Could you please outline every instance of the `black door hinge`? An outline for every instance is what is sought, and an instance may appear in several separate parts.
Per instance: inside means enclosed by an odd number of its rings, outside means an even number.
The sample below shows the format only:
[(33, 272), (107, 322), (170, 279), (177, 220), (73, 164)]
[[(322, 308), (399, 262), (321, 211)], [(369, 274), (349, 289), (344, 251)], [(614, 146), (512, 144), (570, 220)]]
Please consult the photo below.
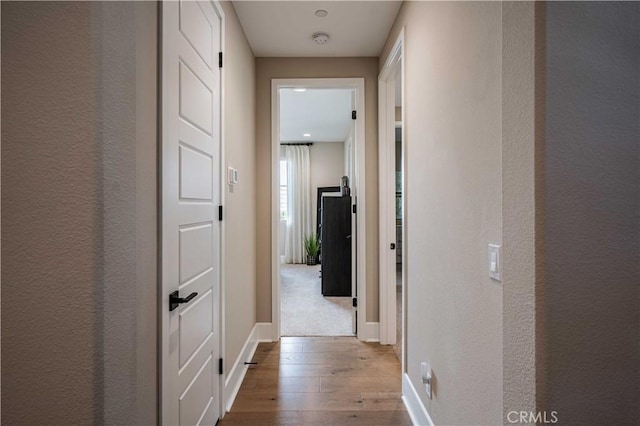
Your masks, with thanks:
[(219, 52), (219, 68), (222, 68), (223, 66), (223, 52)]
[(354, 308), (357, 307), (357, 298), (354, 297), (352, 300), (352, 305)]
[(357, 208), (355, 204), (353, 205), (352, 206), (352, 213), (355, 214), (357, 213)]
[(221, 376), (223, 373), (223, 358), (219, 358), (219, 367), (218, 371)]
[(355, 120), (357, 119), (357, 114), (356, 110), (353, 110), (352, 113), (352, 119)]
[(219, 221), (222, 221), (223, 219), (223, 206), (221, 205), (219, 205), (218, 210), (218, 215)]

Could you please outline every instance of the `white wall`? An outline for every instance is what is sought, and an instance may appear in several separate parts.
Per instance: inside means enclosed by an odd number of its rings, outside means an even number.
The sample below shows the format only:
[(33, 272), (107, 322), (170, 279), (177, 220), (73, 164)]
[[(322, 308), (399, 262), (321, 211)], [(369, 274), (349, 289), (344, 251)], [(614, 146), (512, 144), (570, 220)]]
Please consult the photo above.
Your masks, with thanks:
[[(381, 56), (381, 66), (401, 29), (405, 28), (405, 131), (407, 160), (405, 194), (407, 198), (407, 238), (403, 247), (408, 270), (407, 285), (408, 308), (407, 341), (408, 375), (436, 424), (502, 424), (502, 284), (489, 279), (487, 265), (487, 245), (502, 242), (501, 27), (501, 4), (489, 2), (404, 2)], [(433, 399), (427, 399), (420, 377), (420, 361), (430, 361), (435, 379)]]
[(317, 221), (317, 188), (328, 186), (340, 186), (340, 179), (345, 173), (344, 167), (345, 161), (344, 142), (324, 142), (320, 143), (314, 143), (310, 148), (310, 169), (312, 213), (312, 228), (315, 232)]

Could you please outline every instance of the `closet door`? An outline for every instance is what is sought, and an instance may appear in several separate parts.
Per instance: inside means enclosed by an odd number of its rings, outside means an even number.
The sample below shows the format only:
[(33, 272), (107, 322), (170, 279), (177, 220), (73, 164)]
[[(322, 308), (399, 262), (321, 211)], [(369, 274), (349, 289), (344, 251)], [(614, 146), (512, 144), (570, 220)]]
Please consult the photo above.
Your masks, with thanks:
[(162, 156), (161, 165), (162, 187), (162, 294), (161, 355), (162, 425), (215, 425), (221, 413), (220, 382), (218, 372), (218, 361), (220, 357), (220, 224), (219, 220), (221, 151), (220, 136), (220, 72), (218, 61), (221, 44), (222, 17), (216, 5), (208, 1), (182, 1), (162, 1)]

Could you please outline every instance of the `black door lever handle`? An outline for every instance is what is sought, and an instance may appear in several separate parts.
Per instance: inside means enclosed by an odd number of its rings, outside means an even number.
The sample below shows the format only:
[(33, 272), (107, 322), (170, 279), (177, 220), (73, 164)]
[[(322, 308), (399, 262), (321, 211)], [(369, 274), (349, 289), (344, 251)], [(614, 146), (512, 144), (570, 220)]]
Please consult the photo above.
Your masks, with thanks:
[(187, 303), (188, 303), (198, 295), (197, 291), (190, 294), (185, 298), (180, 298), (179, 295), (179, 291), (175, 291), (170, 294), (169, 299), (169, 310), (172, 311), (178, 308), (180, 304)]

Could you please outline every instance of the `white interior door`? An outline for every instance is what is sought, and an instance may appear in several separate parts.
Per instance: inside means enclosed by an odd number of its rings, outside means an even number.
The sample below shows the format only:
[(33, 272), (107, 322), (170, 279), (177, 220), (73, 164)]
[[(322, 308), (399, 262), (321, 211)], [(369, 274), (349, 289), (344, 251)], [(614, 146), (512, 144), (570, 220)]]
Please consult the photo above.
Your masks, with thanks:
[[(220, 73), (217, 56), (221, 50), (221, 14), (210, 1), (162, 1), (161, 106), (162, 140), (161, 155), (162, 273), (161, 378), (162, 396), (161, 423), (167, 425), (214, 425), (220, 416), (220, 382), (218, 372), (220, 344), (220, 225), (217, 212), (220, 201)], [(170, 297), (172, 293), (182, 300), (170, 311)]]

